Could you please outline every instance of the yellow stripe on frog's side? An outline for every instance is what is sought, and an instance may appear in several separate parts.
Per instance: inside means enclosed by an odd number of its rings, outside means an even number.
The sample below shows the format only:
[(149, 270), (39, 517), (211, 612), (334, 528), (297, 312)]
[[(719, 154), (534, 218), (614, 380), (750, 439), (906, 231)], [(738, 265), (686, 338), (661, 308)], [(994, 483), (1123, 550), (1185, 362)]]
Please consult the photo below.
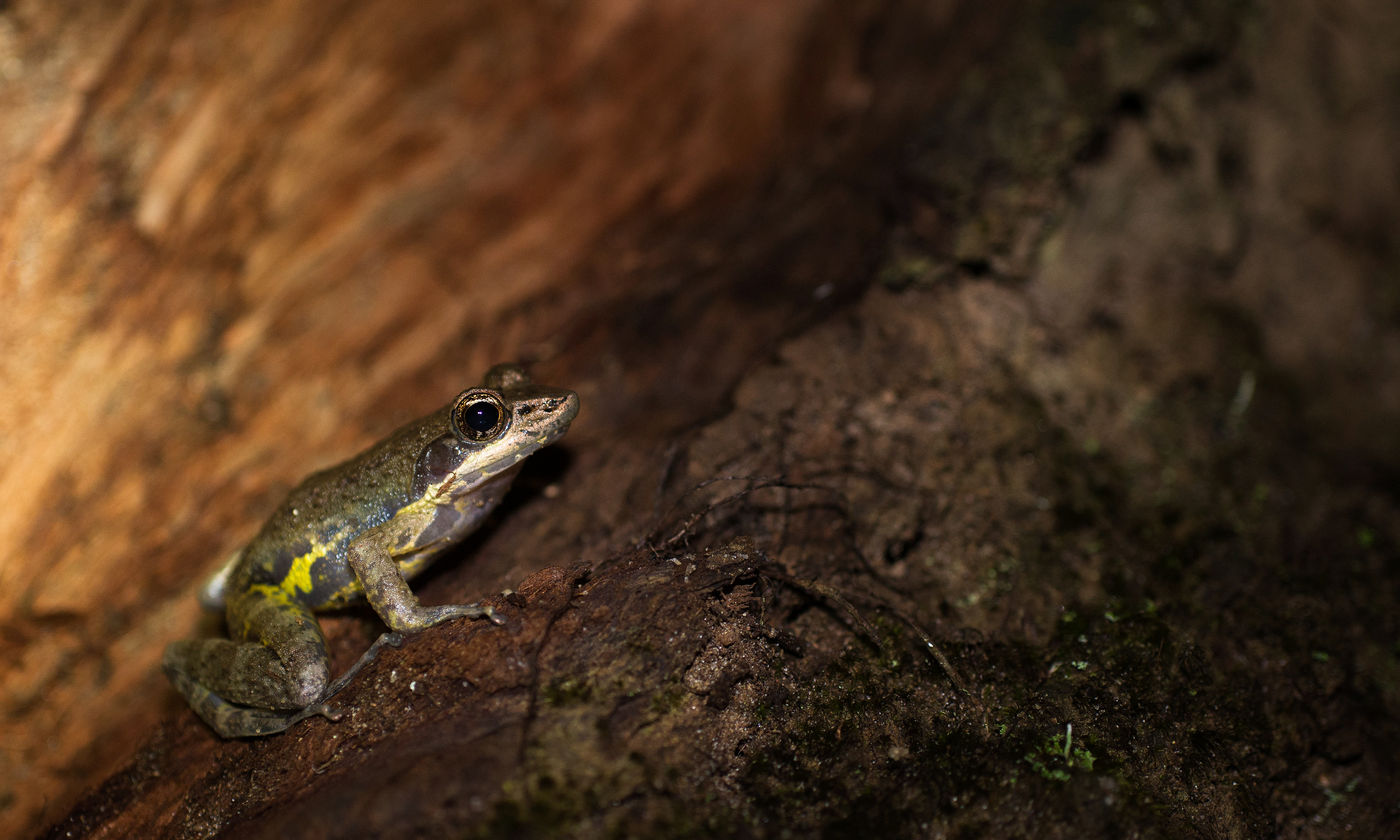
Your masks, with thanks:
[(303, 595), (309, 595), (316, 585), (311, 576), (311, 568), (344, 539), (350, 529), (343, 529), (331, 535), (329, 540), (311, 539), (311, 550), (293, 557), (287, 567), (287, 572), (273, 588), (280, 589), (288, 599)]
[(289, 593), (309, 593), (313, 587), (311, 572), (312, 565), (318, 560), (326, 556), (329, 547), (324, 544), (313, 542), (311, 551), (293, 558), (286, 574), (281, 582), (281, 587)]
[(255, 584), (248, 587), (248, 592), (264, 596), (269, 600), (279, 605), (291, 605), (295, 603), (292, 593), (277, 584)]
[[(256, 584), (250, 586), (247, 591), (262, 596), (276, 605), (290, 607), (294, 605), (301, 606), (302, 602), (299, 596), (309, 594), (313, 588), (312, 568), (317, 561), (323, 559), (344, 535), (345, 531), (331, 535), (329, 542), (312, 540), (308, 551), (292, 559), (286, 573), (279, 582)], [(244, 629), (245, 636), (251, 629), (251, 621), (245, 618)]]
[(292, 559), (280, 583), (280, 588), (290, 596), (308, 594), (315, 588), (312, 576), (312, 568), (317, 561), (323, 559), (335, 546), (339, 545), (348, 532), (348, 528), (331, 535), (328, 542), (315, 539), (310, 540), (310, 550)]

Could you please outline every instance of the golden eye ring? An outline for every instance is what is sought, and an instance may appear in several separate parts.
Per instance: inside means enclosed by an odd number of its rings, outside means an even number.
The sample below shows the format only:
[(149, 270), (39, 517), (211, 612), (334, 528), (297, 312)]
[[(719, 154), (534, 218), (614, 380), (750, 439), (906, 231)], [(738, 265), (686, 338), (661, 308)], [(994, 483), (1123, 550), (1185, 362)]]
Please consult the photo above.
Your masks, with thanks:
[(509, 421), (509, 414), (501, 397), (495, 392), (488, 389), (473, 389), (462, 393), (455, 401), (450, 414), (450, 422), (453, 434), (463, 441), (484, 442), (497, 438), (506, 428)]

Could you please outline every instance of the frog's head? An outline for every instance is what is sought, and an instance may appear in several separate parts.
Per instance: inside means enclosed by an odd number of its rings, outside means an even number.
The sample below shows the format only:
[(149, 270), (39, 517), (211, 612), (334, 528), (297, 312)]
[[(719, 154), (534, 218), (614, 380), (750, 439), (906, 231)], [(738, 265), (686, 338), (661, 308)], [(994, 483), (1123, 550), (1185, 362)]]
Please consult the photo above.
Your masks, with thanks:
[(463, 392), (445, 410), (449, 432), (438, 437), (422, 452), (417, 465), (417, 478), (424, 490), (439, 498), (461, 496), (494, 479), (513, 472), (528, 456), (562, 437), (579, 410), (579, 396), (573, 391), (534, 384), (520, 366), (501, 363), (487, 372), (482, 385)]

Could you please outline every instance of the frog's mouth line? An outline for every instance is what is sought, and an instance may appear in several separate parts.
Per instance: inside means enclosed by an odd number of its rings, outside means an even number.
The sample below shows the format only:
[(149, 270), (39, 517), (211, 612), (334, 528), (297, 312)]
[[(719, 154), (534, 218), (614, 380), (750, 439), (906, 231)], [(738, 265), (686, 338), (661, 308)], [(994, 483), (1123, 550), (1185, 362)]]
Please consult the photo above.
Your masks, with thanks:
[(513, 451), (507, 456), (464, 473), (455, 473), (438, 487), (437, 496), (442, 497), (457, 493), (469, 492), (492, 481), (507, 475), (520, 468), (523, 462), (541, 449), (559, 440), (569, 428), (566, 422), (543, 430)]

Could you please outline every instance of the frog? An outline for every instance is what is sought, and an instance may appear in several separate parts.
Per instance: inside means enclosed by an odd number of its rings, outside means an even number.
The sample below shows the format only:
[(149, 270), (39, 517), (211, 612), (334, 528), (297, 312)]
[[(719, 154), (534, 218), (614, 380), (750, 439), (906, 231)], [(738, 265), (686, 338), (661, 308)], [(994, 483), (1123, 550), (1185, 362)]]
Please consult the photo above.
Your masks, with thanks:
[[(441, 409), (405, 425), (351, 459), (309, 476), (290, 491), (248, 544), (234, 554), (200, 591), (204, 606), (225, 611), (228, 638), (185, 639), (166, 646), (161, 669), (202, 720), (224, 739), (274, 735), (311, 716), (340, 720), (344, 714), (327, 702), (387, 645), (399, 646), (405, 636), (459, 618), (502, 620), (492, 607), (473, 603), (425, 607), (408, 585), (431, 561), (475, 531), (501, 501), (527, 457), (562, 438), (577, 414), (580, 400), (574, 391), (537, 385), (518, 364), (499, 364)], [(330, 659), (317, 613), (343, 608), (365, 601), (388, 628), (345, 674), (332, 683)]]

